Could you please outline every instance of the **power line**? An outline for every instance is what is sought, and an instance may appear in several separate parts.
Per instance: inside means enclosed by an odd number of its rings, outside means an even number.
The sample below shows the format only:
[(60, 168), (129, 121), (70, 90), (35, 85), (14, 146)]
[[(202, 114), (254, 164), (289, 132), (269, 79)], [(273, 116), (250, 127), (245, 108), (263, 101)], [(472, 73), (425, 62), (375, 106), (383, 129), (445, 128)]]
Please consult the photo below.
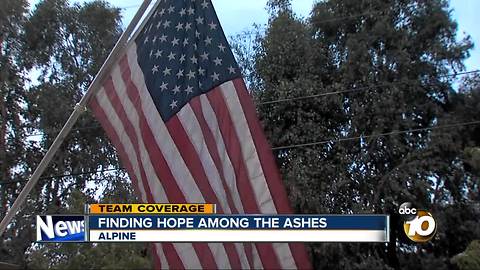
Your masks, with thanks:
[[(350, 15), (349, 16), (335, 17), (329, 19), (317, 21), (315, 21), (315, 24), (322, 24), (331, 22), (338, 21), (346, 20), (363, 16), (373, 15), (381, 13), (388, 10), (389, 9), (383, 9), (381, 10), (373, 11), (362, 13)], [(255, 31), (246, 31), (232, 36), (235, 37), (240, 37), (240, 38), (244, 37), (255, 36), (261, 33), (262, 32), (258, 30), (267, 30), (267, 27), (260, 27)]]
[[(318, 94), (291, 98), (287, 98), (269, 101), (257, 103), (256, 106), (262, 106), (280, 103), (293, 101), (297, 101), (310, 99), (328, 96), (333, 95), (344, 94), (354, 92), (360, 92), (369, 90), (381, 87), (389, 86), (399, 84), (403, 84), (403, 82), (391, 82), (393, 83), (388, 83), (363, 87), (351, 88), (337, 91), (329, 92)], [(467, 75), (471, 74), (480, 73), (480, 70), (472, 70), (474, 71), (460, 72), (451, 74), (441, 75), (438, 77), (455, 77), (463, 75)], [(95, 125), (94, 126), (90, 126), (75, 128), (71, 131), (80, 131), (93, 129), (102, 128), (101, 125)], [(28, 137), (34, 137), (43, 136), (45, 133), (36, 133), (25, 136)], [(61, 131), (58, 129), (45, 130), (51, 133)]]
[[(312, 95), (304, 96), (293, 98), (287, 98), (258, 103), (258, 106), (274, 104), (286, 102), (291, 101), (296, 101), (309, 99), (328, 96), (333, 95), (344, 94), (354, 92), (360, 92), (376, 88), (389, 86), (399, 84), (403, 84), (403, 82), (394, 82), (382, 84), (363, 87), (359, 87), (342, 90)], [(442, 75), (438, 77), (454, 77), (462, 75), (467, 75), (476, 73), (480, 73), (480, 70), (473, 70), (475, 71), (461, 72), (453, 74)]]
[[(100, 170), (96, 171), (82, 172), (67, 174), (60, 175), (56, 175), (38, 178), (41, 180), (51, 180), (59, 178), (64, 178), (77, 176), (92, 175), (100, 173), (114, 172), (119, 171), (124, 171), (127, 169), (121, 168), (111, 168), (113, 169)], [(12, 184), (26, 182), (29, 180), (14, 180), (12, 181), (8, 181), (0, 182), (0, 184)]]
[[(333, 143), (345, 142), (363, 139), (375, 138), (391, 136), (428, 131), (444, 129), (452, 128), (456, 128), (466, 126), (480, 125), (480, 121), (472, 121), (470, 122), (442, 125), (433, 127), (404, 130), (400, 131), (396, 131), (385, 133), (351, 137), (336, 139), (335, 138), (323, 141), (314, 142), (310, 143), (292, 145), (272, 148), (273, 151), (285, 150), (298, 148), (311, 147)], [(43, 177), (39, 179), (46, 180), (60, 178), (64, 178), (76, 176), (89, 175), (93, 175), (99, 173), (111, 172), (118, 171), (125, 171), (125, 168), (112, 168), (114, 169), (101, 170), (99, 171), (83, 172), (68, 174)], [(26, 180), (18, 180), (14, 181), (0, 182), (0, 184), (11, 184), (15, 183), (26, 182)]]
[(278, 147), (273, 148), (271, 149), (277, 151), (280, 150), (284, 150), (298, 148), (315, 146), (338, 142), (344, 142), (356, 140), (382, 137), (398, 135), (411, 133), (415, 133), (425, 131), (429, 131), (441, 129), (453, 128), (465, 126), (478, 125), (480, 124), (480, 121), (474, 121), (470, 122), (456, 124), (452, 124), (434, 127), (413, 129), (400, 131), (395, 131), (386, 133), (376, 134), (361, 136), (352, 137), (337, 139), (333, 139), (322, 141), (309, 143)]

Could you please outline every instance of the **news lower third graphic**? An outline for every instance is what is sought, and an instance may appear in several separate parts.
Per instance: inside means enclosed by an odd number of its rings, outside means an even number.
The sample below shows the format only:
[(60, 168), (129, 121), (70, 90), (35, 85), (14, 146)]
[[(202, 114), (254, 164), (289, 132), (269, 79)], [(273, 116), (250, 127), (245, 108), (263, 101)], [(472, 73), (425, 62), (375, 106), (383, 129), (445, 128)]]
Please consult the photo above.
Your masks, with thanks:
[(198, 242), (389, 242), (390, 220), (388, 215), (231, 215), (217, 214), (215, 205), (211, 204), (93, 204), (87, 206), (85, 216), (37, 216), (37, 242)]
[(85, 227), (85, 216), (81, 215), (75, 215), (77, 216), (69, 215), (62, 216), (58, 215), (41, 215), (36, 217), (36, 236), (37, 242), (83, 242), (86, 240)]
[(399, 211), (404, 223), (403, 224), (404, 231), (408, 238), (414, 242), (419, 243), (424, 243), (430, 241), (435, 236), (437, 229), (437, 224), (433, 216), (429, 211), (422, 209), (416, 208), (413, 204), (409, 202), (405, 202), (400, 206)]

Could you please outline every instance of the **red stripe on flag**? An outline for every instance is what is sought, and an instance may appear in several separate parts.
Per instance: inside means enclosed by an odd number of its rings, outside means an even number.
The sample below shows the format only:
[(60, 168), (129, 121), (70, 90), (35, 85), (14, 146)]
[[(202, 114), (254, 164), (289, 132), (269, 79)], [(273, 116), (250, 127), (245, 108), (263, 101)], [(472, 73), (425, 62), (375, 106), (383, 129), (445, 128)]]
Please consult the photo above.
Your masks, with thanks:
[[(256, 115), (255, 107), (248, 93), (245, 85), (243, 79), (235, 79), (234, 82), (235, 88), (246, 117), (259, 158), (262, 165), (263, 171), (276, 208), (279, 214), (288, 214), (292, 213), (287, 194), (282, 181), (270, 146), (263, 132), (263, 129)], [(290, 243), (289, 245), (296, 264), (299, 269), (312, 269), (304, 244), (298, 244)]]
[[(200, 97), (195, 97), (190, 103), (192, 110), (193, 110), (202, 130), (202, 133), (209, 151), (220, 175), (222, 182), (222, 184), (225, 190), (229, 206), (233, 214), (238, 214), (239, 212), (235, 205), (233, 201), (231, 192), (226, 182), (222, 163), (216, 145), (214, 136), (207, 123), (203, 114), (201, 100), (200, 102)], [(254, 267), (253, 263), (253, 259), (252, 248), (250, 243), (243, 243), (243, 244), (249, 265), (252, 269)]]
[(136, 178), (132, 164), (130, 162), (122, 143), (121, 142), (113, 127), (109, 121), (102, 107), (100, 106), (95, 98), (91, 98), (90, 106), (95, 115), (96, 118), (100, 123), (104, 129), (107, 135), (115, 146), (122, 162), (126, 168), (134, 187), (136, 194), (141, 201), (142, 197), (140, 189), (138, 185), (138, 179)]
[(216, 146), (214, 137), (203, 115), (201, 107), (200, 97), (197, 97), (190, 101), (190, 105), (200, 125), (202, 134), (208, 150), (211, 156), (222, 181), (222, 185), (225, 191), (227, 199), (227, 202), (232, 213), (237, 215), (238, 211), (233, 201), (232, 197), (231, 192), (226, 182), (222, 164)]
[[(175, 203), (187, 203), (184, 196), (179, 188), (161, 151), (155, 140), (142, 108), (142, 101), (139, 95), (140, 94), (136, 86), (131, 79), (131, 71), (128, 63), (128, 59), (125, 55), (122, 59), (120, 63), (122, 77), (126, 86), (127, 91), (129, 98), (132, 102), (136, 110), (139, 117), (141, 130), (145, 143), (149, 146), (147, 149), (152, 160), (155, 160), (154, 165), (154, 169), (161, 179), (170, 202)], [(203, 268), (209, 269), (213, 268), (217, 268), (213, 255), (207, 244), (201, 243), (194, 243), (193, 246), (197, 254)], [(174, 265), (177, 263), (169, 261), (169, 265)], [(167, 259), (172, 259), (171, 257), (167, 257)]]
[(153, 256), (153, 263), (154, 269), (162, 269), (162, 265), (159, 256), (156, 254), (159, 252), (155, 244), (150, 244), (151, 248), (153, 251), (152, 258)]
[(123, 57), (120, 63), (122, 77), (126, 86), (127, 94), (137, 113), (139, 120), (139, 124), (143, 140), (148, 147), (146, 148), (155, 171), (157, 175), (161, 180), (170, 203), (182, 203), (186, 202), (185, 198), (176, 181), (157, 143), (143, 111), (139, 92), (136, 86), (131, 80), (131, 72), (128, 63), (127, 57)]
[(175, 249), (175, 248), (172, 243), (162, 243), (162, 248), (166, 258), (169, 265), (169, 269), (185, 269), (185, 267), (183, 264), (181, 259)]
[[(206, 202), (216, 204), (219, 214), (225, 213), (208, 180), (200, 158), (197, 153), (185, 130), (177, 116), (175, 116), (170, 119), (166, 125), (182, 157), (182, 158), (189, 169)], [(237, 269), (241, 267), (239, 257), (232, 243), (223, 243), (226, 251), (232, 268)]]
[(105, 82), (104, 85), (105, 92), (111, 104), (123, 125), (124, 129), (132, 144), (136, 153), (137, 158), (137, 162), (139, 165), (140, 172), (145, 192), (146, 192), (149, 203), (156, 203), (152, 195), (145, 171), (145, 169), (141, 158), (140, 145), (139, 147), (140, 142), (137, 136), (134, 128), (127, 116), (124, 108), (114, 88), (113, 81), (110, 75)]
[[(210, 102), (212, 108), (216, 114), (218, 123), (231, 161), (234, 168), (237, 180), (237, 184), (244, 207), (246, 213), (251, 214), (256, 214), (260, 213), (252, 187), (249, 179), (248, 174), (242, 155), (241, 146), (237, 135), (235, 131), (235, 127), (232, 121), (231, 116), (220, 89), (216, 88), (208, 93), (207, 96)], [(256, 244), (264, 268), (273, 269), (281, 269), (280, 264), (271, 244)]]

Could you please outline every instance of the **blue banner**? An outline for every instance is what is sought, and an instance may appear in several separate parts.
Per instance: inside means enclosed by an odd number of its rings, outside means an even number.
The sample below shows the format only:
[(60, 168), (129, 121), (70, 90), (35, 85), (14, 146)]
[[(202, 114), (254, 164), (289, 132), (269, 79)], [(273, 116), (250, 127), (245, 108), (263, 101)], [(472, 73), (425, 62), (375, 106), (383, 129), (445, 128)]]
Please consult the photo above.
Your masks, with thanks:
[(96, 230), (163, 230), (186, 229), (199, 230), (203, 229), (214, 230), (246, 230), (250, 229), (261, 230), (286, 230), (303, 230), (307, 229), (316, 230), (386, 230), (388, 225), (388, 216), (384, 215), (199, 215), (192, 216), (164, 215), (123, 215), (119, 216), (107, 215), (93, 215), (89, 217), (89, 229)]

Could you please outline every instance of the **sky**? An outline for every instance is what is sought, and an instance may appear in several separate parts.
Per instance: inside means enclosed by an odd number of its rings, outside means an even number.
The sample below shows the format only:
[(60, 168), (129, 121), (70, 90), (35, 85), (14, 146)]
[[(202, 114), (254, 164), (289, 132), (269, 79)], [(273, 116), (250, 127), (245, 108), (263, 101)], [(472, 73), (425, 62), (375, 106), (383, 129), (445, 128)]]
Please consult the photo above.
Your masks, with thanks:
[[(246, 30), (252, 29), (252, 24), (266, 25), (268, 18), (268, 13), (265, 8), (267, 0), (243, 0), (239, 1), (225, 0), (212, 0), (223, 28), (227, 36), (234, 35)], [(480, 7), (480, 0), (450, 0), (450, 5), (453, 17), (457, 22), (459, 27), (459, 31), (458, 35), (459, 39), (464, 38), (467, 34), (471, 36), (473, 42), (478, 45), (471, 52), (471, 56), (466, 62), (466, 70), (475, 70), (480, 69), (480, 26), (480, 20), (476, 17)], [(133, 17), (142, 0), (107, 0), (113, 5), (119, 7), (128, 7), (123, 10), (124, 24), (127, 25)], [(317, 0), (292, 0), (293, 10), (299, 16), (304, 17), (308, 16), (312, 7)], [(38, 2), (38, 0), (29, 0), (32, 4)], [(72, 0), (76, 2), (83, 2), (86, 0)]]

